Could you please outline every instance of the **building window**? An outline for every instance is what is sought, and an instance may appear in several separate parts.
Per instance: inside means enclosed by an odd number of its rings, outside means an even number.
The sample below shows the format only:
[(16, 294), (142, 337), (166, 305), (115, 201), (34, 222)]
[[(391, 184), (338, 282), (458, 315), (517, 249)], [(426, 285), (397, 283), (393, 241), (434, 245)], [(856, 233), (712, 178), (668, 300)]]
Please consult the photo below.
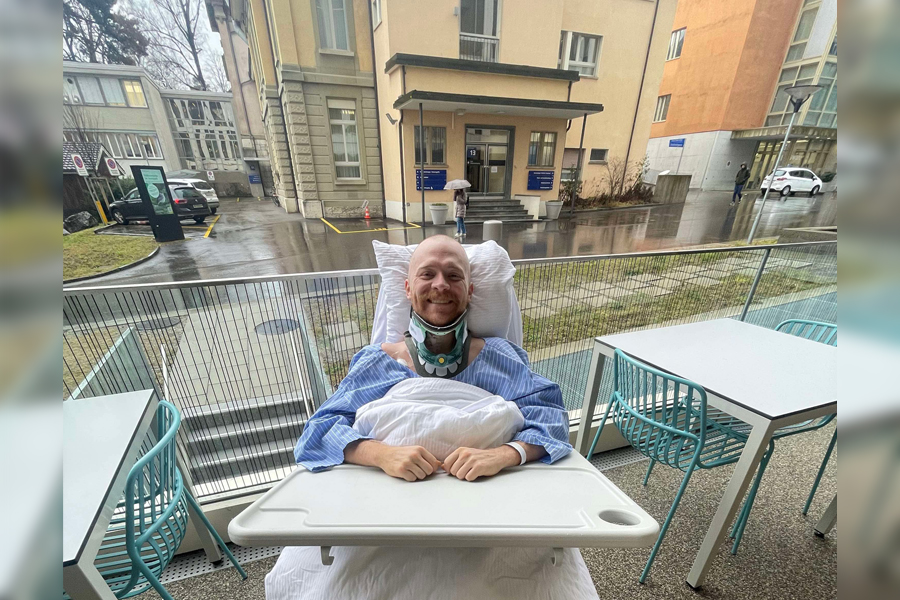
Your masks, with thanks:
[(803, 126), (813, 126), (832, 127), (837, 106), (837, 93), (836, 84), (837, 62), (826, 62), (823, 66), (817, 82), (824, 87), (814, 94), (807, 104), (807, 112), (803, 122)]
[(348, 37), (345, 10), (345, 0), (316, 0), (316, 7), (320, 41), (320, 48), (349, 51)]
[(658, 99), (656, 109), (654, 116), (653, 122), (662, 122), (666, 120), (671, 97), (670, 93), (669, 95), (659, 96)]
[(190, 135), (185, 132), (177, 132), (175, 135), (175, 139), (180, 158), (193, 158), (194, 156)]
[(223, 106), (220, 102), (214, 101), (210, 101), (209, 104), (210, 112), (212, 116), (214, 126), (224, 126), (228, 124)]
[(602, 37), (567, 31), (562, 31), (558, 67), (564, 70), (574, 70), (587, 77), (597, 77), (598, 58)]
[(162, 158), (162, 156), (156, 136), (142, 135), (138, 138), (145, 158)]
[(174, 99), (169, 99), (169, 104), (172, 115), (174, 117), (177, 127), (181, 128), (185, 127), (184, 121), (181, 110), (179, 108), (179, 101)]
[(115, 78), (101, 77), (99, 80), (107, 105), (114, 106), (126, 106), (126, 102), (122, 87), (120, 80)]
[(64, 81), (63, 98), (65, 103), (72, 104), (81, 104), (82, 102), (81, 94), (78, 88), (74, 77), (64, 77)]
[(774, 126), (786, 124), (790, 121), (793, 110), (789, 103), (789, 96), (786, 90), (794, 85), (807, 85), (813, 83), (815, 74), (818, 68), (818, 63), (811, 63), (797, 67), (784, 68), (780, 74), (778, 86), (766, 122), (766, 126)]
[(378, 27), (382, 20), (381, 5), (381, 0), (372, 0), (371, 4), (372, 8), (373, 29)]
[(192, 125), (202, 125), (206, 124), (206, 120), (204, 116), (203, 105), (201, 101), (191, 100), (188, 103), (188, 113), (191, 119)]
[(114, 158), (122, 158), (122, 153), (119, 138), (116, 134), (110, 133), (106, 133), (103, 137), (103, 143), (106, 148)]
[(219, 159), (221, 156), (218, 141), (215, 130), (205, 130), (204, 139), (207, 151), (207, 157), (211, 159)]
[(608, 149), (592, 148), (590, 151), (589, 162), (595, 163), (599, 163), (606, 162), (608, 158)]
[(123, 83), (128, 104), (131, 107), (140, 107), (145, 108), (147, 105), (140, 81), (138, 80), (124, 80)]
[(226, 132), (227, 133), (233, 159), (238, 159), (241, 155), (238, 143), (237, 133), (233, 131)]
[(528, 166), (553, 167), (555, 156), (556, 132), (531, 132), (528, 159)]
[(84, 103), (92, 105), (103, 105), (105, 104), (103, 95), (97, 78), (93, 77), (85, 77), (79, 76), (77, 80), (82, 96)]
[[(437, 164), (441, 165), (446, 164), (446, 156), (445, 152), (446, 144), (446, 127), (425, 127), (425, 133), (426, 151), (425, 160), (426, 164)], [(415, 160), (416, 164), (421, 164), (421, 130), (419, 126), (414, 126), (415, 144)]]
[(686, 28), (682, 28), (672, 32), (668, 49), (667, 60), (673, 60), (681, 57)]
[(119, 134), (119, 139), (123, 149), (125, 158), (140, 158), (141, 156), (140, 146), (138, 142), (137, 137), (133, 134)]
[(836, 35), (832, 41), (829, 51), (829, 55), (832, 56), (837, 56), (837, 37)]
[(460, 42), (459, 55), (460, 59), (487, 62), (497, 62), (499, 58), (499, 0), (461, 0), (459, 21), (460, 31)]
[(801, 14), (793, 40), (786, 57), (785, 62), (790, 62), (798, 60), (802, 58), (818, 12), (818, 6), (804, 10)]
[(334, 161), (337, 179), (357, 179), (361, 177), (359, 145), (357, 131), (355, 102), (346, 100), (328, 100), (328, 107), (332, 141)]

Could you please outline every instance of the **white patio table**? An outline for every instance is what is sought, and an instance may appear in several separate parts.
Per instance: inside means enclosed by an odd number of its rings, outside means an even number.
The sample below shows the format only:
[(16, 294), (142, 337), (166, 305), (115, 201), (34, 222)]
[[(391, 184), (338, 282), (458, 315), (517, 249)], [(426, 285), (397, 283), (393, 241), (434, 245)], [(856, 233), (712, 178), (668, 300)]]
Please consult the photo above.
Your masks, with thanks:
[(837, 412), (837, 348), (731, 319), (722, 319), (596, 338), (576, 449), (583, 454), (589, 449), (591, 417), (595, 411), (605, 357), (612, 357), (616, 349), (661, 370), (693, 381), (705, 388), (709, 406), (719, 409), (752, 425), (751, 433), (687, 578), (687, 583), (695, 588), (701, 586), (709, 569), (713, 554), (723, 540), (749, 485), (774, 431), (779, 428)]

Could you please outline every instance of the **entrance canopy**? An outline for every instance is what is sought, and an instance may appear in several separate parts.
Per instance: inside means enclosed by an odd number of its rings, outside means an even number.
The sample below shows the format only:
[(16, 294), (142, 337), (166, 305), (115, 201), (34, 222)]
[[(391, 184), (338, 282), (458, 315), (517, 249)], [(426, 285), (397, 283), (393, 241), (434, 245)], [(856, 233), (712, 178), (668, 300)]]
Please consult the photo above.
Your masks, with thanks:
[[(776, 141), (783, 140), (788, 127), (784, 125), (733, 131), (731, 138), (737, 140)], [(833, 128), (795, 126), (791, 130), (790, 140), (837, 140), (837, 129)]]
[(603, 104), (486, 96), (413, 90), (397, 99), (392, 108), (399, 109), (418, 110), (420, 102), (425, 111), (449, 112), (464, 111), (468, 113), (498, 114), (537, 117), (546, 117), (564, 119), (573, 119), (603, 111)]

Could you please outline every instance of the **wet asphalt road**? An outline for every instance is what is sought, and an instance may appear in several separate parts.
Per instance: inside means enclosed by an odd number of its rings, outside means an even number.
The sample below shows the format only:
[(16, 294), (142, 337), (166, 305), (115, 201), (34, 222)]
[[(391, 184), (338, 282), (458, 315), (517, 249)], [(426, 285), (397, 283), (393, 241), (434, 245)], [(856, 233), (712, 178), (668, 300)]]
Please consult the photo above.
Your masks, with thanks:
[[(84, 282), (82, 286), (230, 278), (291, 273), (345, 270), (376, 266), (371, 244), (373, 239), (396, 244), (411, 244), (438, 233), (453, 234), (456, 225), (411, 227), (395, 221), (330, 220), (340, 233), (321, 220), (307, 220), (296, 214), (287, 214), (268, 199), (222, 200), (217, 221), (207, 237), (194, 236), (186, 241), (166, 243), (157, 257), (132, 269)], [(730, 241), (746, 238), (759, 205), (754, 202), (756, 194), (746, 195), (740, 205), (730, 208), (730, 192), (692, 192), (684, 204), (596, 212), (554, 222), (505, 223), (501, 243), (513, 259), (637, 252)], [(837, 200), (835, 193), (811, 198), (801, 195), (782, 200), (769, 198), (757, 237), (772, 237), (786, 227), (827, 226), (836, 224)], [(466, 242), (477, 243), (483, 239), (481, 225), (469, 225)]]

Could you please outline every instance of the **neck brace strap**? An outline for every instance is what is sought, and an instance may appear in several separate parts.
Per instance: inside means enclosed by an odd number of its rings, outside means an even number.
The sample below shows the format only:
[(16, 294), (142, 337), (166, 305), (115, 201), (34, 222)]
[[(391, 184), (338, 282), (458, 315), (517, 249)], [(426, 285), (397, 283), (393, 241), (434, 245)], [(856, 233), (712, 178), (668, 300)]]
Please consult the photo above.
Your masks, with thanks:
[[(462, 314), (451, 324), (444, 326), (434, 326), (423, 319), (411, 308), (409, 330), (405, 339), (411, 355), (415, 363), (415, 369), (420, 375), (427, 376), (447, 377), (456, 374), (466, 366), (468, 356), (469, 338), (467, 330), (467, 311)], [(434, 354), (426, 346), (425, 342), (427, 335), (442, 336), (451, 334), (455, 334), (455, 343), (451, 351), (445, 354)]]

